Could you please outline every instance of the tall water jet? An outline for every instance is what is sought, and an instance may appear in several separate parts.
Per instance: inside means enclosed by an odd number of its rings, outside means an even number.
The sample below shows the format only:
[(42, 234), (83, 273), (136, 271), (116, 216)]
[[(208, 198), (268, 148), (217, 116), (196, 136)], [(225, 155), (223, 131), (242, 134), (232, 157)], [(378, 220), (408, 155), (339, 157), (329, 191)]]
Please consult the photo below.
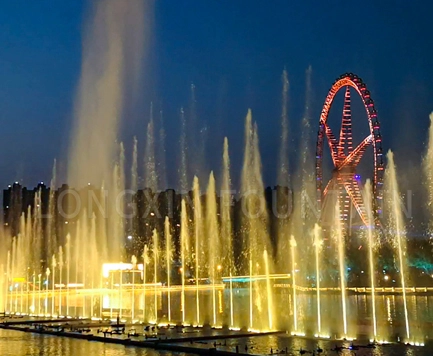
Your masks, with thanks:
[(223, 271), (227, 271), (234, 272), (235, 263), (233, 263), (234, 257), (233, 253), (232, 232), (232, 221), (231, 214), (232, 198), (230, 172), (230, 164), (228, 140), (226, 136), (224, 139), (223, 158), (223, 169), (221, 191), (220, 197), (221, 203), (220, 202), (221, 222), (221, 245), (225, 247), (222, 252), (222, 263)]
[(375, 258), (374, 254), (375, 244), (374, 232), (375, 224), (373, 216), (372, 203), (372, 191), (371, 184), (370, 180), (367, 180), (365, 186), (364, 190), (365, 200), (365, 208), (367, 213), (369, 224), (367, 228), (368, 244), (368, 252), (369, 266), (370, 280), (372, 307), (372, 312), (373, 332), (374, 340), (377, 340), (377, 326), (376, 311), (375, 278)]
[(134, 254), (131, 258), (132, 270), (132, 285), (131, 304), (131, 322), (134, 323), (135, 318), (135, 271), (137, 267), (137, 259), (135, 255)]
[(288, 155), (289, 151), (288, 142), (289, 138), (288, 107), (288, 95), (289, 85), (288, 76), (285, 68), (282, 75), (282, 99), (281, 122), (281, 127), (280, 148), (278, 170), (278, 176), (277, 181), (278, 185), (287, 187), (289, 184), (289, 160)]
[[(45, 294), (44, 307), (44, 311), (46, 317), (48, 314), (48, 291), (49, 277), (51, 273), (51, 272), (48, 266), (46, 269), (45, 276), (46, 274), (46, 287)], [(15, 311), (17, 310), (15, 307)]]
[[(428, 198), (427, 203), (430, 215), (433, 216), (433, 113), (429, 114), (430, 121), (428, 141), (427, 151), (423, 160), (424, 175), (425, 175), (428, 194)], [(429, 228), (433, 231), (433, 221), (431, 218)]]
[(314, 237), (315, 257), (316, 279), (316, 296), (317, 302), (316, 300), (317, 306), (317, 327), (318, 335), (320, 335), (322, 330), (321, 315), (321, 306), (320, 283), (320, 261), (319, 257), (323, 242), (321, 238), (321, 230), (317, 222), (314, 227)]
[[(110, 243), (110, 247), (108, 250), (111, 256), (111, 260), (121, 260), (123, 256), (124, 245), (125, 225), (124, 214), (125, 216), (125, 200), (118, 197), (122, 197), (125, 187), (125, 152), (123, 143), (120, 141), (119, 150), (119, 163), (114, 168), (114, 175), (113, 180), (115, 183), (113, 187), (114, 196), (111, 196), (110, 203), (114, 209), (111, 214), (111, 218), (113, 229), (117, 237), (116, 243)], [(101, 265), (99, 260), (98, 266)]]
[(406, 272), (407, 263), (405, 255), (406, 255), (406, 233), (401, 210), (401, 202), (397, 179), (396, 169), (393, 152), (389, 151), (387, 155), (388, 164), (385, 174), (385, 179), (384, 183), (385, 189), (385, 202), (389, 212), (390, 212), (389, 220), (390, 232), (392, 235), (392, 244), (398, 257), (398, 265), (403, 297), (404, 314), (405, 320), (406, 336), (409, 342), (411, 336), (410, 331), (406, 292)]
[(339, 289), (340, 289), (342, 313), (343, 333), (343, 337), (347, 337), (348, 328), (347, 319), (347, 310), (346, 287), (346, 280), (345, 245), (344, 231), (341, 220), (340, 211), (340, 207), (338, 203), (335, 208), (334, 219), (334, 229), (333, 233), (338, 252), (338, 257), (339, 276), (340, 284)]
[[(40, 188), (35, 195), (34, 205), (33, 220), (31, 216), (30, 206), (28, 211), (27, 222), (26, 235), (31, 241), (28, 246), (31, 249), (35, 266), (40, 266), (40, 261), (42, 254), (42, 211), (41, 192)], [(29, 255), (25, 252), (22, 257)], [(47, 256), (47, 262), (51, 257), (52, 256)]]
[(305, 105), (304, 112), (301, 124), (301, 154), (300, 158), (301, 174), (301, 183), (303, 188), (306, 188), (306, 184), (307, 184), (311, 177), (311, 171), (309, 167), (309, 162), (311, 162), (311, 120), (312, 98), (312, 69), (311, 64), (306, 71), (306, 78), (305, 101)]
[(145, 244), (143, 250), (142, 259), (143, 257), (143, 322), (147, 322), (148, 321), (147, 316), (147, 312), (146, 293), (147, 271), (147, 265), (149, 261), (148, 254), (148, 249), (147, 244)]
[[(96, 223), (97, 219), (93, 212), (90, 219), (90, 231), (88, 235), (89, 236), (87, 244), (88, 252), (91, 259), (98, 261), (100, 265), (104, 262), (100, 255), (97, 244), (97, 236)], [(100, 273), (100, 269), (90, 269), (90, 286), (93, 290), (95, 288), (95, 284), (101, 282), (102, 274)], [(97, 294), (91, 293), (91, 316), (97, 316), (94, 313), (94, 300)]]
[[(125, 106), (131, 104), (130, 99), (133, 95), (126, 95), (127, 91), (136, 89), (139, 80), (143, 61), (145, 26), (151, 21), (145, 21), (147, 15), (151, 15), (153, 2), (134, 1), (102, 1), (93, 3), (82, 46), (82, 64), (74, 110), (74, 126), (72, 130), (68, 171), (68, 182), (73, 186), (79, 188), (90, 182), (97, 187), (104, 186), (114, 202), (117, 196), (112, 196), (119, 183), (111, 177), (112, 165), (115, 160), (118, 146), (116, 140)], [(111, 229), (112, 226), (118, 226), (122, 215), (116, 213), (109, 217), (110, 229), (106, 230), (109, 236), (98, 234), (98, 244), (101, 249), (106, 247), (109, 240), (111, 259), (120, 260), (120, 248), (123, 244), (123, 231), (120, 235), (118, 229)], [(93, 260), (93, 268), (101, 268)]]
[(57, 266), (57, 262), (54, 254), (53, 253), (52, 260), (52, 288), (51, 292), (52, 296), (51, 313), (51, 317), (55, 315), (55, 271)]
[(7, 306), (5, 299), (6, 294), (5, 292), (7, 287), (4, 286), (8, 284), (7, 283), (5, 277), (5, 269), (4, 264), (0, 264), (0, 305), (4, 307), (3, 311), (6, 311), (6, 304)]
[(272, 288), (270, 280), (269, 260), (267, 250), (264, 250), (263, 255), (265, 267), (266, 284), (267, 298), (267, 302), (268, 322), (268, 326), (269, 330), (273, 330), (273, 301)]
[[(298, 234), (302, 236), (307, 235), (313, 229), (313, 222), (319, 218), (313, 214), (317, 211), (311, 205), (311, 200), (315, 195), (315, 184), (311, 168), (311, 162), (313, 161), (312, 148), (314, 145), (311, 138), (311, 121), (312, 117), (311, 113), (312, 107), (312, 68), (310, 65), (306, 71), (305, 107), (301, 123), (301, 135), (300, 146), (299, 167), (295, 185), (300, 187), (299, 192), (295, 197), (295, 203), (294, 218), (291, 220), (295, 223), (293, 227)], [(308, 254), (308, 245), (302, 244), (299, 248), (301, 254)]]
[(66, 298), (66, 316), (69, 316), (69, 295), (70, 279), (71, 259), (71, 247), (70, 234), (68, 233), (66, 237), (66, 242), (65, 246), (66, 250), (66, 287), (67, 291)]
[(233, 295), (233, 278), (231, 270), (230, 272), (230, 276), (229, 289), (230, 307), (230, 325), (233, 329), (234, 325), (234, 314)]
[(151, 3), (142, 1), (110, 2), (96, 2), (89, 17), (82, 46), (82, 62), (81, 71), (74, 111), (75, 121), (71, 143), (71, 160), (68, 174), (69, 182), (76, 186), (82, 186), (89, 181), (98, 186), (110, 175), (112, 162), (116, 154), (116, 136), (124, 107), (128, 104), (125, 95), (126, 89), (137, 85), (140, 77), (141, 65), (143, 60), (145, 15), (151, 11)]
[(4, 312), (8, 311), (9, 313), (12, 311), (9, 302), (11, 299), (9, 295), (10, 284), (11, 276), (11, 251), (9, 250), (7, 251), (6, 264), (5, 286), (4, 293), (4, 302), (5, 300), (4, 308)]
[(186, 123), (185, 116), (183, 107), (180, 110), (181, 132), (180, 137), (180, 162), (179, 173), (180, 191), (182, 195), (188, 192), (188, 179), (187, 156), (187, 152)]
[(164, 125), (163, 114), (162, 109), (160, 112), (159, 129), (158, 152), (158, 180), (160, 189), (167, 189), (166, 163), (166, 150), (165, 146), (166, 136)]
[(251, 258), (249, 261), (249, 320), (249, 324), (250, 329), (252, 329), (254, 320), (253, 317), (253, 264)]
[(289, 198), (290, 200), (289, 189), (290, 184), (289, 165), (289, 133), (288, 110), (288, 97), (289, 83), (286, 69), (284, 69), (281, 77), (282, 83), (281, 108), (281, 124), (280, 149), (278, 162), (277, 181), (278, 187), (275, 197), (276, 201), (274, 214), (277, 214), (277, 244), (280, 255), (277, 257), (283, 262), (285, 258), (283, 251), (287, 251), (287, 236), (289, 232), (289, 222), (288, 218), (290, 206)]
[[(82, 262), (81, 258), (82, 254), (81, 250), (83, 246), (85, 246), (82, 242), (81, 237), (83, 236), (82, 229), (80, 222), (78, 220), (77, 225), (77, 227), (75, 233), (75, 239), (76, 243), (74, 245), (74, 257), (75, 283), (79, 283), (79, 275), (80, 269), (81, 267), (80, 262)], [(78, 315), (77, 307), (77, 303), (75, 303), (74, 310), (74, 315)]]
[(165, 243), (166, 251), (166, 259), (167, 281), (167, 293), (168, 315), (168, 321), (170, 324), (171, 320), (171, 278), (172, 256), (172, 239), (170, 229), (170, 222), (168, 216), (165, 217), (164, 228)]
[[(206, 196), (206, 228), (208, 247), (208, 259), (209, 263), (208, 268), (208, 274), (212, 280), (212, 301), (213, 321), (213, 325), (217, 325), (216, 291), (217, 273), (220, 271), (222, 266), (220, 264), (221, 259), (220, 252), (220, 239), (218, 222), (217, 209), (215, 179), (212, 171), (209, 177), (209, 181)], [(225, 244), (221, 246), (225, 248)]]
[(156, 169), (155, 154), (155, 139), (154, 134), (153, 111), (153, 105), (151, 104), (150, 114), (151, 116), (150, 121), (147, 126), (146, 146), (145, 151), (145, 165), (144, 170), (145, 188), (150, 188), (154, 194), (158, 189), (158, 182)]
[(152, 252), (153, 250), (154, 270), (154, 320), (156, 324), (158, 320), (158, 315), (157, 294), (158, 273), (159, 269), (159, 238), (158, 233), (156, 229), (154, 229), (153, 232), (152, 237), (153, 245)]
[(181, 301), (182, 319), (182, 323), (185, 324), (185, 279), (186, 257), (189, 251), (189, 228), (188, 219), (185, 200), (182, 198), (181, 207), (181, 230), (180, 234), (181, 254)]
[[(12, 312), (12, 308), (11, 303), (9, 305), (7, 301), (11, 302), (13, 298), (9, 295), (10, 283), (12, 278), (10, 277), (12, 276), (11, 271), (11, 252), (9, 249), (7, 253), (6, 268), (6, 281), (5, 300), (5, 311), (7, 311), (10, 313)], [(6, 309), (9, 308), (9, 310)], [(37, 313), (40, 314), (40, 312)]]
[(194, 253), (195, 259), (196, 301), (196, 321), (197, 325), (200, 325), (200, 306), (199, 291), (200, 271), (200, 267), (201, 269), (200, 263), (204, 264), (205, 262), (202, 258), (204, 254), (203, 248), (204, 244), (202, 243), (203, 231), (203, 220), (202, 205), (201, 201), (199, 181), (197, 176), (195, 175), (193, 183), (194, 212), (194, 229), (195, 249)]
[(47, 256), (51, 256), (55, 253), (57, 249), (56, 218), (55, 208), (56, 206), (55, 198), (56, 182), (57, 178), (56, 167), (56, 159), (54, 162), (52, 172), (52, 177), (50, 185), (49, 201), (48, 206), (49, 210), (49, 214), (47, 224), (47, 233), (46, 238), (47, 242), (46, 246), (46, 250), (45, 252)]
[[(138, 142), (136, 136), (134, 136), (133, 141), (133, 149), (131, 169), (131, 182), (130, 186), (131, 188), (132, 194), (136, 194), (138, 189)], [(138, 233), (138, 222), (139, 224), (138, 217), (134, 214), (130, 214), (129, 221), (129, 228), (132, 234), (132, 236), (136, 236)], [(131, 203), (135, 204), (133, 197), (131, 197)]]
[(64, 262), (63, 251), (62, 246), (59, 246), (59, 250), (58, 255), (59, 259), (58, 263), (59, 269), (59, 288), (58, 295), (59, 293), (58, 300), (59, 300), (58, 304), (58, 308), (59, 312), (58, 315), (63, 315), (62, 312), (62, 289), (63, 285), (62, 280), (63, 270)]
[[(242, 228), (243, 238), (247, 248), (244, 254), (244, 266), (247, 261), (251, 261), (255, 263), (257, 267), (255, 274), (264, 274), (263, 268), (260, 270), (258, 261), (263, 261), (263, 251), (267, 250), (269, 255), (273, 255), (268, 233), (268, 217), (265, 198), (264, 197), (264, 187), (261, 172), (261, 162), (258, 139), (258, 131), (255, 124), (253, 128), (251, 112), (250, 109), (247, 114), (245, 125), (245, 142), (244, 161), (242, 170), (241, 187), (242, 221)], [(262, 307), (262, 302), (268, 298), (268, 294), (260, 286), (259, 281), (255, 280), (254, 284), (257, 291), (255, 294), (255, 304), (257, 308), (260, 326), (266, 325), (266, 316)]]
[(293, 318), (294, 332), (296, 333), (298, 330), (297, 319), (298, 321), (297, 304), (297, 295), (296, 274), (296, 254), (295, 250), (297, 246), (297, 244), (295, 239), (293, 235), (292, 235), (290, 239), (291, 262), (292, 285), (293, 305)]
[(132, 157), (131, 174), (131, 189), (134, 193), (137, 192), (138, 186), (138, 142), (136, 137), (134, 135), (133, 142), (133, 153)]

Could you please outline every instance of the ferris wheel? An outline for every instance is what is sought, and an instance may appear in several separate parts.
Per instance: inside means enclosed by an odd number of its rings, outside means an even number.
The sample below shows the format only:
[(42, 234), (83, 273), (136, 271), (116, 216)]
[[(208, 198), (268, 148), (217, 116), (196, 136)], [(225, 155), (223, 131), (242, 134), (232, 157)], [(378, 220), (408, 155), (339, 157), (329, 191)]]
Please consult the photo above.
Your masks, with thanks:
[[(316, 186), (317, 202), (322, 216), (324, 212), (324, 204), (331, 192), (336, 194), (339, 204), (341, 221), (350, 219), (350, 211), (354, 206), (364, 225), (378, 224), (378, 217), (381, 212), (382, 190), (384, 168), (382, 146), (382, 137), (380, 131), (380, 126), (373, 100), (364, 82), (356, 75), (352, 73), (346, 73), (337, 78), (329, 91), (324, 103), (320, 118), (316, 150)], [(357, 168), (368, 146), (373, 146), (373, 172), (371, 172), (373, 200), (372, 205), (374, 222), (370, 221), (362, 193), (362, 183)], [(352, 132), (351, 97), (351, 91), (351, 87), (360, 96), (366, 111), (370, 134), (362, 140), (358, 145), (354, 146)], [(328, 123), (328, 116), (335, 97), (340, 90), (344, 90), (344, 103), (339, 138), (334, 135)], [(333, 166), (331, 180), (323, 182), (324, 146), (325, 136), (328, 144)]]

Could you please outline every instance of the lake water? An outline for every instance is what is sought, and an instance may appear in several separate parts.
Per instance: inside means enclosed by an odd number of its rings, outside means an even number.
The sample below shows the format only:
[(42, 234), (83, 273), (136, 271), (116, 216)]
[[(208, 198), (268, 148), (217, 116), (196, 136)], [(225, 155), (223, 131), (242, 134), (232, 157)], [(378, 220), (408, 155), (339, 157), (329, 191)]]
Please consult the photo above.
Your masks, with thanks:
[[(187, 354), (156, 351), (148, 349), (101, 343), (63, 337), (34, 334), (24, 332), (0, 329), (0, 356), (74, 356), (83, 355), (124, 356), (128, 355), (141, 356), (147, 355), (151, 356), (158, 355), (187, 355)], [(234, 350), (235, 345), (239, 345), (240, 352), (244, 352), (245, 345), (249, 347), (249, 352), (256, 354), (270, 354), (271, 347), (274, 353), (278, 350), (284, 350), (287, 346), (289, 355), (300, 355), (299, 349), (315, 350), (318, 345), (325, 350), (323, 355), (338, 355), (335, 351), (330, 350), (335, 346), (335, 342), (304, 340), (306, 339), (295, 339), (285, 335), (279, 336), (268, 336), (247, 338), (240, 340), (231, 339), (227, 341), (227, 346), (220, 348)], [(428, 347), (416, 348), (409, 348), (397, 345), (375, 348), (373, 349), (360, 349), (355, 351), (343, 350), (341, 355), (374, 356), (433, 356), (433, 348)], [(194, 346), (201, 347), (212, 347), (211, 343)]]

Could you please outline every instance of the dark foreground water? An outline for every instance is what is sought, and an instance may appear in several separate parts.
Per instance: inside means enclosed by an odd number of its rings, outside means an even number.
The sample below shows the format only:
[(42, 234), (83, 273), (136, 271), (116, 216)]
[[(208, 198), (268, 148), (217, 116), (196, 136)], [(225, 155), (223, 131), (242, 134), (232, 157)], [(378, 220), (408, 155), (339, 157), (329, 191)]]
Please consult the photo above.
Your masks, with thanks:
[[(94, 356), (99, 355), (113, 356), (134, 355), (140, 356), (145, 355), (185, 355), (187, 354), (158, 351), (148, 349), (101, 343), (62, 337), (34, 334), (24, 332), (0, 329), (0, 356), (46, 356), (63, 355), (67, 356), (84, 355)], [(309, 340), (291, 337), (287, 335), (274, 335), (270, 336), (259, 336), (241, 339), (230, 339), (225, 342), (220, 340), (221, 345), (217, 344), (217, 348), (234, 351), (237, 344), (241, 352), (245, 352), (246, 345), (249, 353), (263, 355), (277, 352), (288, 350), (288, 355), (300, 355), (300, 350), (315, 351), (319, 345), (323, 350), (322, 355), (327, 355), (388, 356), (422, 356), (433, 355), (433, 347), (429, 346), (417, 348), (407, 347), (400, 345), (385, 346), (374, 349), (342, 350), (339, 354), (331, 349), (336, 346), (335, 342)], [(213, 342), (196, 344), (195, 347), (208, 348), (213, 346)], [(350, 346), (347, 342), (344, 346)]]
[[(153, 350), (141, 348), (126, 348), (121, 345), (116, 345), (69, 338), (35, 334), (17, 331), (7, 330), (0, 329), (0, 356), (55, 356), (59, 355), (72, 356), (78, 355), (101, 356), (115, 356), (134, 355), (139, 356), (170, 355), (174, 353), (166, 352), (157, 352)], [(175, 355), (183, 355), (179, 353)]]

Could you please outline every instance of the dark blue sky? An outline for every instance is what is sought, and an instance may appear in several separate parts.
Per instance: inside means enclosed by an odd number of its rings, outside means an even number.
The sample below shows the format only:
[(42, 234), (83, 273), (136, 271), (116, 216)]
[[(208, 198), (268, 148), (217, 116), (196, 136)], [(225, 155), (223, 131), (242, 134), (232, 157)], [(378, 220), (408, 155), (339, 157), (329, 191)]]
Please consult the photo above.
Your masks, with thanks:
[[(393, 148), (397, 154), (397, 163), (402, 167), (418, 166), (426, 136), (429, 112), (433, 110), (433, 33), (431, 23), (432, 4), (427, 1), (321, 1), (253, 0), (245, 1), (187, 0), (183, 1), (157, 0), (151, 47), (151, 58), (144, 78), (142, 112), (132, 114), (134, 121), (123, 134), (127, 140), (134, 133), (141, 139), (148, 116), (149, 99), (162, 104), (167, 128), (169, 163), (174, 163), (178, 145), (179, 118), (177, 112), (181, 106), (188, 107), (190, 100), (190, 83), (196, 84), (197, 114), (200, 124), (208, 127), (208, 168), (219, 168), (219, 150), (223, 133), (229, 137), (234, 169), (242, 162), (243, 120), (249, 106), (253, 111), (253, 117), (258, 123), (266, 184), (274, 184), (279, 140), (281, 96), (281, 73), (284, 67), (288, 69), (290, 84), (290, 125), (293, 150), (290, 157), (295, 157), (300, 131), (299, 123), (304, 110), (305, 70), (310, 64), (313, 69), (313, 127), (315, 132), (322, 103), (334, 79), (342, 73), (352, 71), (363, 77), (375, 100), (383, 130), (385, 148)], [(0, 13), (0, 182), (2, 186), (19, 179), (28, 185), (34, 185), (39, 180), (49, 180), (53, 158), (66, 162), (74, 97), (80, 70), (82, 29), (88, 3), (80, 0), (31, 2), (23, 0), (3, 3)], [(172, 168), (169, 181), (174, 184)]]

